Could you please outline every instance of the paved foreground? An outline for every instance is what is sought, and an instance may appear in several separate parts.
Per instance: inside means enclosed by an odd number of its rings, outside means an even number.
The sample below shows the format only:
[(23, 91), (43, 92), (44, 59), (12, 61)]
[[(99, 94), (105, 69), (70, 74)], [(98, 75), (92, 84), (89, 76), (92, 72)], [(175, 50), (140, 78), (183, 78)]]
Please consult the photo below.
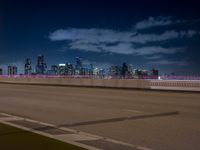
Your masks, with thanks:
[(13, 127), (3, 124), (0, 123), (0, 141), (1, 149), (6, 150), (46, 150), (68, 150), (66, 149), (73, 150), (85, 150), (85, 149), (78, 147), (59, 141), (43, 136), (30, 132)]
[(74, 129), (102, 136), (111, 138), (135, 145), (140, 145), (147, 148), (165, 150), (186, 150), (190, 149), (195, 150), (200, 150), (200, 93), (183, 93), (169, 92), (147, 91), (121, 90), (89, 88), (79, 88), (51, 86), (11, 85), (13, 84), (0, 84), (0, 112), (3, 112), (21, 116), (36, 120)]

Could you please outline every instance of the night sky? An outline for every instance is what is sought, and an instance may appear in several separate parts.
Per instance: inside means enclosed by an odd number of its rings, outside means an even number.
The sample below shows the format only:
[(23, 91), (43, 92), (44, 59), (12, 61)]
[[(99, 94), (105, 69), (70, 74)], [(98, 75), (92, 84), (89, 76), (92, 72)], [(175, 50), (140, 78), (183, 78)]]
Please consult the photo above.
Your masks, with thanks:
[(124, 62), (131, 64), (136, 68), (142, 68), (146, 69), (157, 68), (163, 73), (169, 73), (174, 72), (178, 74), (193, 74), (200, 75), (200, 2), (190, 0), (185, 2), (181, 1), (176, 1), (130, 0), (123, 0), (119, 1), (115, 0), (67, 0), (63, 1), (59, 0), (52, 1), (48, 0), (0, 0), (0, 68), (4, 68), (10, 64), (15, 64), (22, 70), (25, 58), (31, 58), (34, 65), (38, 54), (43, 54), (49, 67), (53, 64), (65, 63), (68, 62), (75, 63), (75, 57), (78, 56), (82, 57), (85, 65), (92, 63), (96, 66), (104, 68), (114, 64), (121, 64)]

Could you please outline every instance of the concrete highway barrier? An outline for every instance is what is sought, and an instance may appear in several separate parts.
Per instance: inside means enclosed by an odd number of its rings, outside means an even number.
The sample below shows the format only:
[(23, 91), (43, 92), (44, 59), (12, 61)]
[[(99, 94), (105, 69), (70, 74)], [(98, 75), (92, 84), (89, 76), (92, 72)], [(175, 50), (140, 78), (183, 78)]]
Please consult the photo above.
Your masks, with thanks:
[(142, 80), (136, 79), (138, 80), (128, 79), (121, 80), (117, 79), (93, 79), (75, 78), (35, 78), (31, 78), (27, 77), (23, 78), (7, 78), (9, 77), (3, 78), (1, 76), (0, 81), (2, 83), (12, 83), (31, 84), (39, 84), (58, 85), (63, 85), (76, 86), (80, 86), (97, 87), (101, 87), (120, 88), (136, 88), (149, 89), (150, 87), (149, 81), (147, 80)]
[(141, 89), (164, 90), (171, 90), (190, 91), (200, 91), (200, 80), (187, 80), (189, 81), (183, 80), (155, 80), (135, 79), (99, 79), (81, 78), (77, 78), (57, 77), (50, 77), (46, 78), (40, 77), (0, 77), (0, 82), (3, 83), (27, 84), (31, 84), (50, 85), (55, 85), (74, 86), (95, 87), (119, 88), (127, 88), (132, 89), (130, 88)]

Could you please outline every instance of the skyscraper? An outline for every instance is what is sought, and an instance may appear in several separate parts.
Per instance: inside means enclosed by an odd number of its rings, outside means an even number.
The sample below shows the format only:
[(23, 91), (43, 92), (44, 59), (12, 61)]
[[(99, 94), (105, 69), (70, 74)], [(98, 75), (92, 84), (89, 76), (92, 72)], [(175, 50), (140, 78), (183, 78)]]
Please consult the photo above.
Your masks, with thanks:
[(45, 62), (44, 61), (44, 56), (42, 55), (38, 55), (37, 60), (36, 70), (36, 74), (45, 74), (46, 72), (47, 66)]
[(121, 74), (123, 78), (127, 78), (126, 77), (128, 73), (128, 67), (126, 63), (124, 62), (122, 65), (122, 67)]
[(66, 71), (67, 75), (74, 75), (74, 68), (72, 64), (70, 63), (66, 63)]
[(52, 65), (51, 68), (52, 72), (52, 75), (58, 75), (58, 66), (56, 65)]
[(0, 68), (0, 75), (3, 75), (3, 70), (4, 69)]
[(90, 64), (89, 69), (89, 74), (91, 77), (94, 73), (94, 68), (93, 64)]
[(134, 68), (132, 64), (129, 64), (128, 67), (128, 77), (131, 78), (133, 77), (134, 73)]
[(66, 64), (59, 64), (58, 71), (60, 76), (61, 75), (66, 75)]
[(17, 67), (15, 66), (8, 66), (8, 75), (17, 75)]
[(119, 78), (121, 74), (122, 68), (123, 67), (117, 65), (115, 66), (111, 66), (109, 72), (110, 70), (110, 75), (115, 78)]
[(153, 68), (151, 71), (151, 73), (152, 77), (157, 78), (158, 78), (159, 72), (159, 71)]
[(76, 63), (75, 70), (77, 71), (75, 71), (77, 75), (83, 75), (83, 66), (82, 59), (80, 57), (76, 57)]
[(29, 58), (27, 58), (24, 66), (24, 74), (27, 75), (31, 75), (32, 74), (32, 70), (31, 61)]

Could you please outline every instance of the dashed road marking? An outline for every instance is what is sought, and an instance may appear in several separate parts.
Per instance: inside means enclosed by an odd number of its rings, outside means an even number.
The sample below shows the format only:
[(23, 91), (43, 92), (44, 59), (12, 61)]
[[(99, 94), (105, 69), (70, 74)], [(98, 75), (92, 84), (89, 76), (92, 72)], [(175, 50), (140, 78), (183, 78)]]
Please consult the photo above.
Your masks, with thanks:
[(143, 112), (138, 110), (128, 109), (123, 109), (123, 111), (131, 112), (138, 113), (145, 113)]

